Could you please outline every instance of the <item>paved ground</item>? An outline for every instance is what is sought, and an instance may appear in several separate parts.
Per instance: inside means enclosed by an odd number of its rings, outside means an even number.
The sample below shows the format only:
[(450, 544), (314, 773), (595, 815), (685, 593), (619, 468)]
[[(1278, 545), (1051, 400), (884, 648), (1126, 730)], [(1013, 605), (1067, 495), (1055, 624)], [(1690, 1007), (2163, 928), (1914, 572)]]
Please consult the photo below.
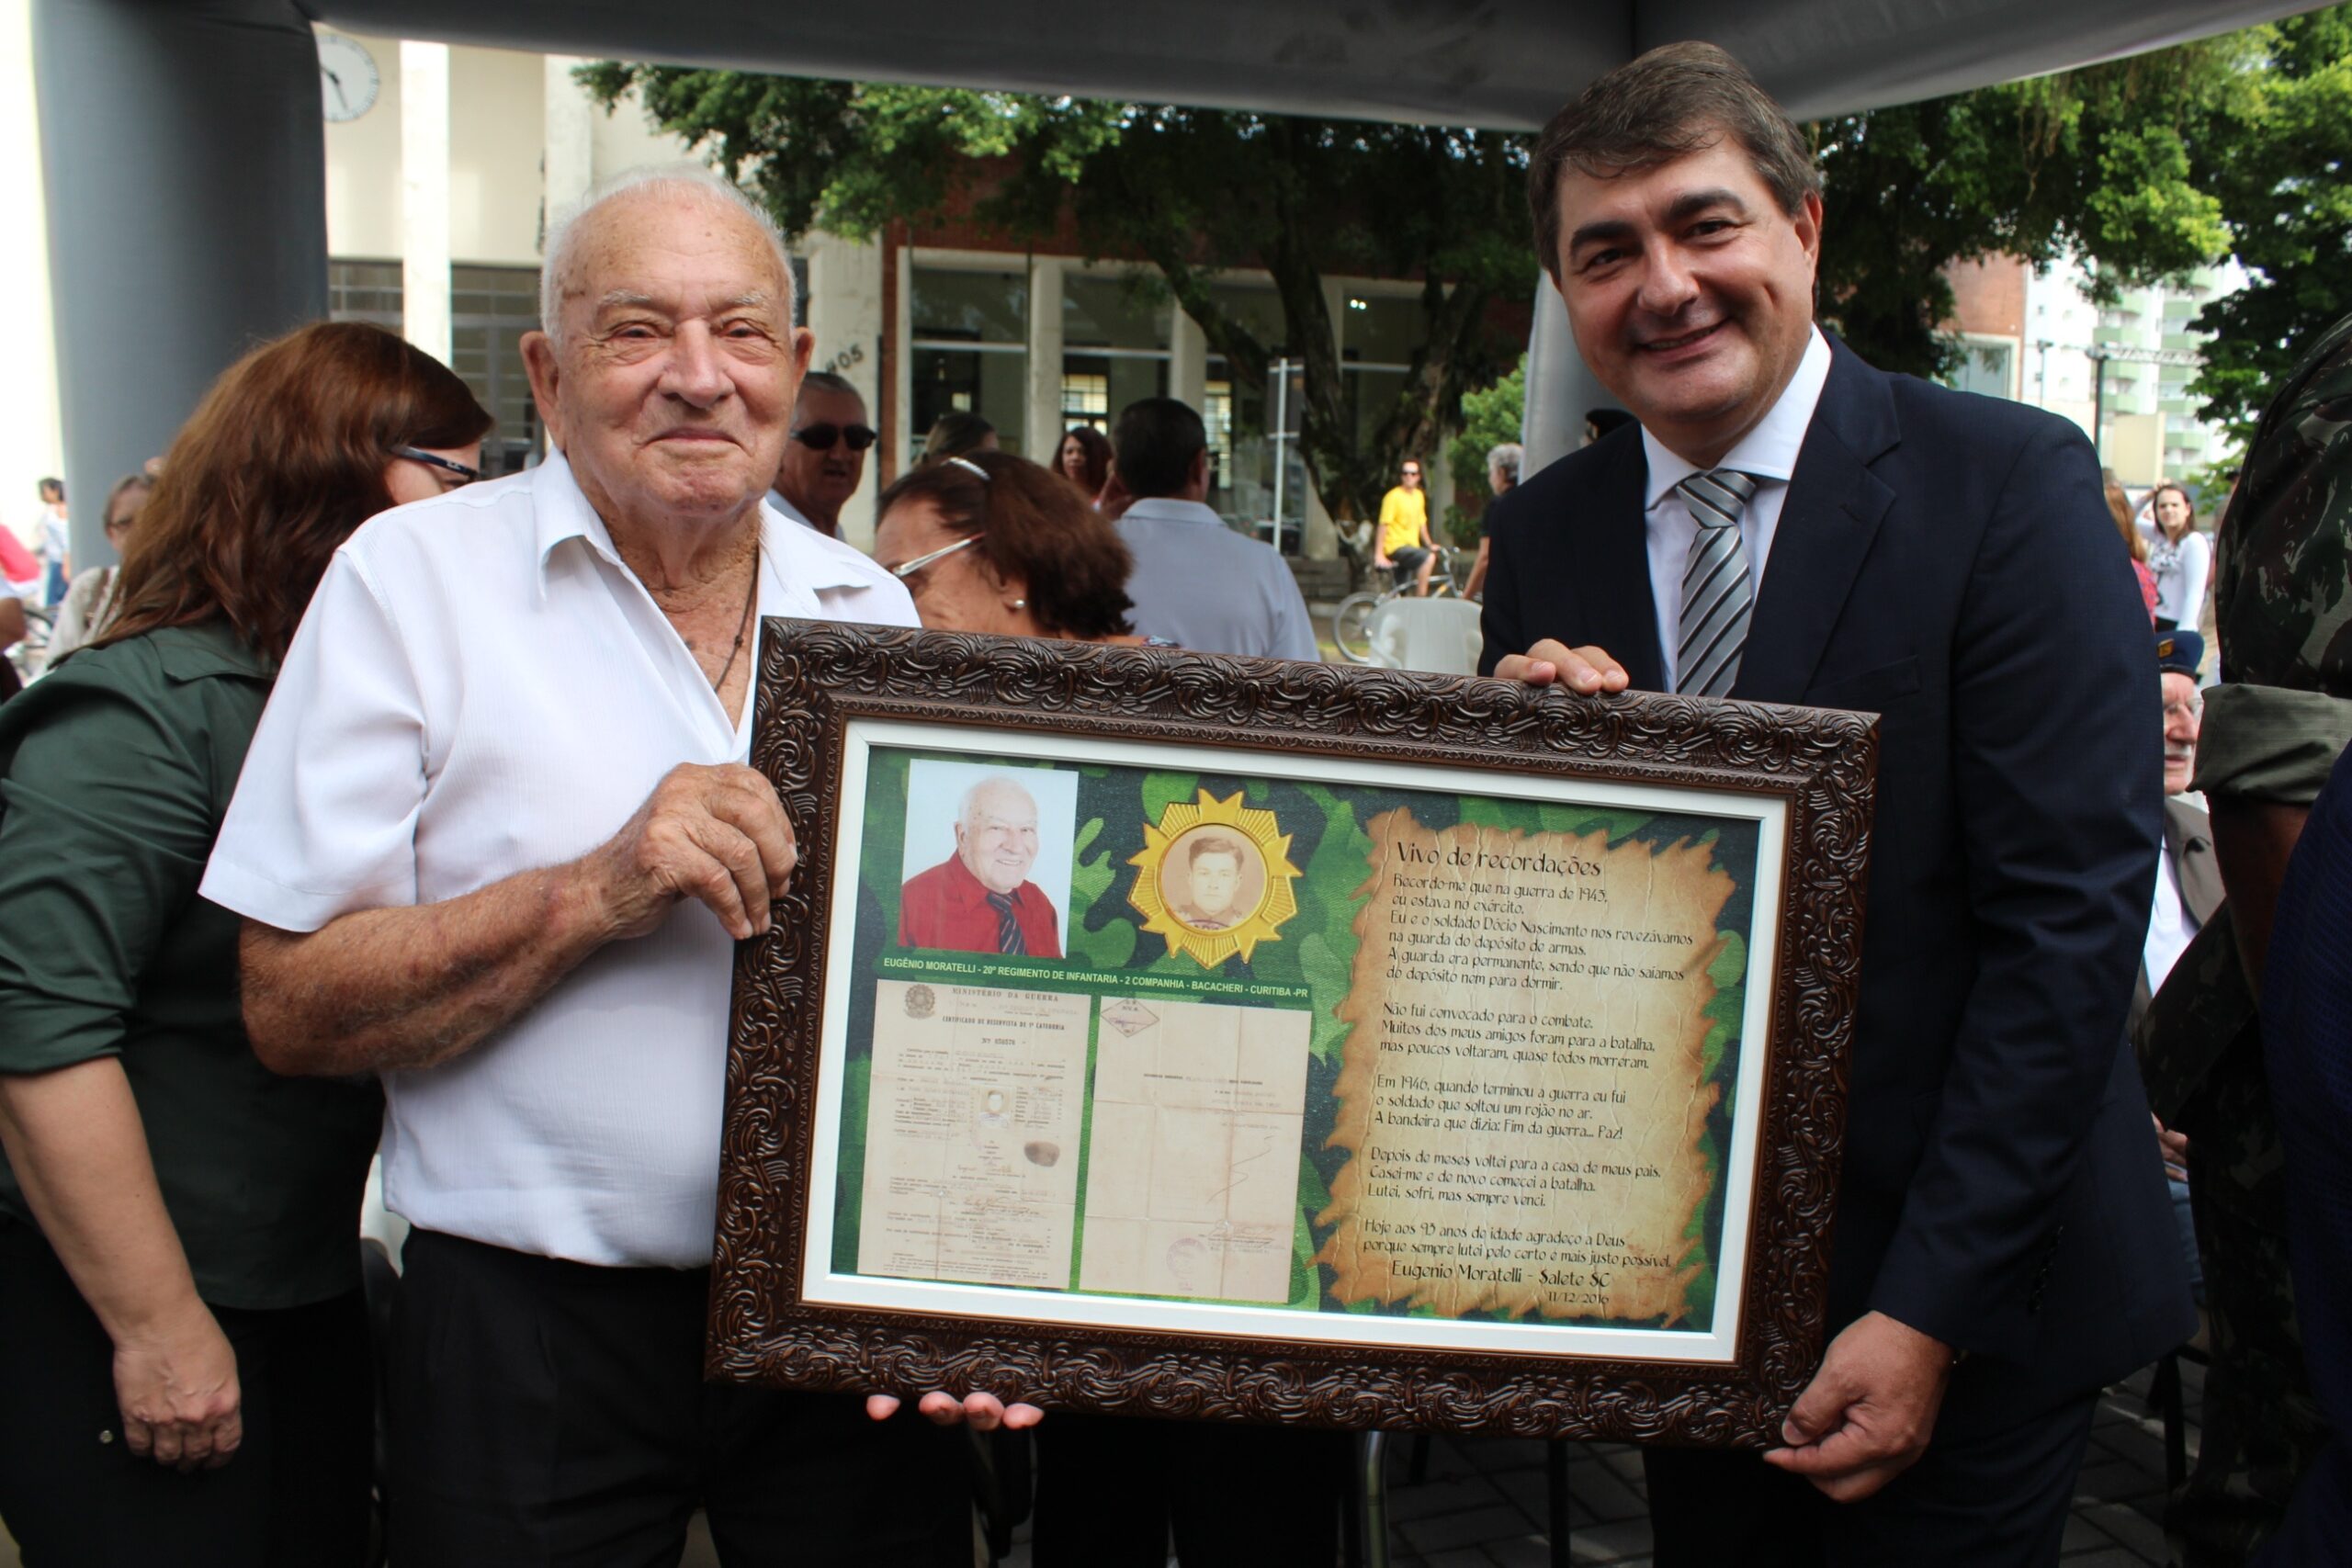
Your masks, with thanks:
[[(1392, 1568), (1546, 1568), (1550, 1562), (1543, 1445), (1531, 1440), (1435, 1440), (1425, 1480), (1410, 1480), (1413, 1438), (1393, 1441), (1389, 1459)], [(2146, 1373), (2110, 1391), (2100, 1410), (2064, 1544), (2064, 1568), (2138, 1568), (2167, 1562), (2160, 1520), (2166, 1492), (2162, 1422), (2148, 1411)], [(1648, 1568), (1650, 1542), (1638, 1455), (1624, 1445), (1570, 1445), (1571, 1550), (1575, 1563)], [(2185, 1366), (2188, 1455), (2195, 1455), (2203, 1369)], [(718, 1568), (706, 1534), (698, 1529), (680, 1568)], [(1031, 1568), (1024, 1532), (1002, 1568)], [(20, 1568), (16, 1548), (0, 1531), (0, 1568)]]
[[(1543, 1445), (1531, 1440), (1439, 1440), (1432, 1444), (1426, 1479), (1416, 1484), (1408, 1479), (1413, 1440), (1401, 1438), (1390, 1446), (1391, 1568), (1546, 1568), (1551, 1562)], [(2166, 1477), (2162, 1421), (2147, 1410), (2147, 1373), (2110, 1391), (2099, 1412), (2064, 1543), (2064, 1568), (2137, 1568), (2167, 1562), (2161, 1524)], [(1570, 1549), (1575, 1563), (1649, 1568), (1651, 1545), (1638, 1454), (1623, 1445), (1570, 1445)], [(2202, 1369), (2186, 1367), (2187, 1453), (2195, 1455)], [(1018, 1544), (1004, 1568), (1029, 1568), (1026, 1547)]]

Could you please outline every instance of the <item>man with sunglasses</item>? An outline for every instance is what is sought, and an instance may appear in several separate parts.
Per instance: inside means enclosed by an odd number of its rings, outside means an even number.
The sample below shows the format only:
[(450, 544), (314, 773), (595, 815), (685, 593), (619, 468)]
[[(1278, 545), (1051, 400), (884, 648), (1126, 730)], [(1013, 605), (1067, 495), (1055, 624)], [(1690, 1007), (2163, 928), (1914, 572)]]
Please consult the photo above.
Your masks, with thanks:
[(1422, 468), (1419, 460), (1408, 458), (1402, 465), (1399, 483), (1385, 494), (1375, 532), (1375, 567), (1394, 569), (1400, 587), (1409, 574), (1414, 596), (1426, 596), (1435, 562), (1435, 546), (1429, 527), (1427, 493), (1422, 487)]
[(770, 500), (786, 514), (829, 536), (840, 537), (839, 513), (862, 482), (865, 454), (876, 438), (864, 400), (851, 382), (832, 372), (812, 371), (804, 378), (794, 413), (792, 426)]

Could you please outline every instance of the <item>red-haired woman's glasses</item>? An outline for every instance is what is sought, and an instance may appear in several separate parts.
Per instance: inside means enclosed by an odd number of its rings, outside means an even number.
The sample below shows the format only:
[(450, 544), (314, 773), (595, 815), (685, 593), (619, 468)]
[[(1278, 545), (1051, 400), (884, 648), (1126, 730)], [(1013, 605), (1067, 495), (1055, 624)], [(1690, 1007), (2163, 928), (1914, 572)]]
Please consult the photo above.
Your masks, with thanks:
[(469, 483), (481, 480), (486, 476), (479, 469), (413, 446), (396, 446), (388, 449), (391, 456), (442, 469), (458, 476), (461, 483)]

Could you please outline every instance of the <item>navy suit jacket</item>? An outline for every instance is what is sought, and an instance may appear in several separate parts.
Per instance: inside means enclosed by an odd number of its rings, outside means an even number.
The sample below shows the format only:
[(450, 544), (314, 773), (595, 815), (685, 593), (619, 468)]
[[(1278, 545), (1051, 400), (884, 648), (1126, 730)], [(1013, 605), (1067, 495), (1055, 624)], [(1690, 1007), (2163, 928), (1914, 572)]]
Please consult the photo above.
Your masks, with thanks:
[[(1804, 440), (1770, 547), (1733, 697), (1879, 713), (1881, 751), (1857, 1026), (1831, 1282), (1832, 1329), (1872, 1308), (2049, 1387), (2085, 1388), (2126, 1373), (2185, 1339), (2195, 1325), (2143, 1092), (2122, 1032), (2147, 929), (2161, 828), (2161, 707), (2147, 615), (2104, 501), (2095, 454), (2075, 426), (2041, 412), (1879, 372), (1834, 342), (1832, 369)], [(1543, 638), (1606, 649), (1643, 690), (1660, 690), (1663, 662), (1646, 558), (1645, 446), (1631, 424), (1549, 467), (1496, 503), (1482, 670)]]

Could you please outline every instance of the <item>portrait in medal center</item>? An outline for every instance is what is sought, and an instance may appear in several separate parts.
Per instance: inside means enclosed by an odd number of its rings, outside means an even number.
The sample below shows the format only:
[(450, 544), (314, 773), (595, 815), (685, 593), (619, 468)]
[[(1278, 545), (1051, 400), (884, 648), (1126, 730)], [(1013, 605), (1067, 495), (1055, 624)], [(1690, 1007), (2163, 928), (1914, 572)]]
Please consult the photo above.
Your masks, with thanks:
[(1263, 897), (1266, 879), (1263, 857), (1253, 840), (1223, 825), (1207, 825), (1181, 835), (1170, 847), (1162, 862), (1161, 887), (1171, 916), (1181, 923), (1197, 931), (1223, 931), (1241, 924), (1256, 912)]

